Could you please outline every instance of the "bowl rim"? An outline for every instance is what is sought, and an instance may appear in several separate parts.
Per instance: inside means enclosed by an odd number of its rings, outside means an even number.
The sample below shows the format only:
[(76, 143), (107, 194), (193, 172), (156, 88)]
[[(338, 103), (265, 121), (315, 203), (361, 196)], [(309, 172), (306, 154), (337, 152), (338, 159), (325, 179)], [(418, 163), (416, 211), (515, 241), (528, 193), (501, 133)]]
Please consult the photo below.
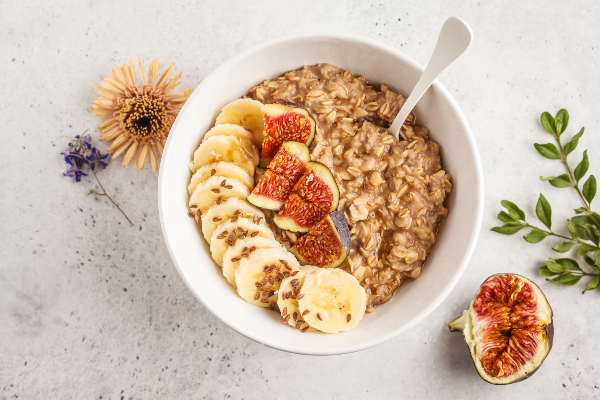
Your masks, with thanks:
[[(479, 153), (475, 138), (465, 116), (456, 101), (437, 79), (432, 84), (447, 101), (464, 129), (473, 157), (477, 183), (475, 216), (468, 245), (457, 270), (449, 283), (427, 308), (406, 324), (394, 330), (383, 336), (357, 344), (334, 349), (308, 349), (303, 347), (273, 342), (267, 338), (257, 336), (247, 331), (226, 316), (221, 315), (211, 307), (209, 302), (203, 302), (201, 294), (196, 292), (182, 271), (171, 243), (172, 239), (167, 235), (162, 198), (164, 194), (162, 188), (166, 178), (159, 166), (158, 189), (158, 207), (162, 233), (171, 258), (180, 276), (193, 295), (216, 317), (236, 332), (258, 343), (275, 349), (293, 353), (311, 355), (335, 355), (351, 353), (377, 346), (394, 338), (414, 327), (433, 312), (446, 298), (454, 288), (465, 271), (474, 250), (479, 235), (483, 217), (483, 205), (484, 199), (483, 172)], [(423, 72), (424, 67), (401, 51), (389, 45), (370, 38), (354, 34), (320, 31), (314, 32), (310, 31), (283, 36), (252, 47), (230, 58), (215, 69), (197, 86), (190, 98), (191, 99), (196, 95), (223, 70), (252, 54), (266, 48), (294, 41), (316, 39), (336, 39), (346, 42), (352, 42), (369, 46), (400, 59), (413, 68)], [(179, 113), (171, 129), (175, 132), (181, 120), (179, 117), (192, 102), (188, 100)], [(167, 154), (172, 140), (170, 134), (162, 153)], [(161, 167), (165, 157), (160, 159)]]

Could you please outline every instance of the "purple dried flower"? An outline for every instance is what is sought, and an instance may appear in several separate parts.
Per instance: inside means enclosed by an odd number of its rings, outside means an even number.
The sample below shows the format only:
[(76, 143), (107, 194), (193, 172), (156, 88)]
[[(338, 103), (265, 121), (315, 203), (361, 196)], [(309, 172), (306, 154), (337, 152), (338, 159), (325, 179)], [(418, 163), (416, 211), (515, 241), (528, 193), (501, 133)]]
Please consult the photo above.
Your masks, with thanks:
[(81, 136), (77, 135), (74, 139), (70, 138), (70, 142), (67, 149), (61, 153), (65, 162), (69, 167), (63, 176), (74, 178), (76, 182), (80, 182), (82, 176), (89, 176), (83, 171), (86, 169), (90, 170), (96, 179), (102, 191), (101, 193), (91, 189), (88, 193), (107, 197), (119, 210), (133, 227), (133, 224), (116, 202), (107, 194), (95, 171), (108, 167), (106, 160), (109, 154), (103, 154), (96, 148), (91, 145), (92, 139), (90, 134), (85, 134)]

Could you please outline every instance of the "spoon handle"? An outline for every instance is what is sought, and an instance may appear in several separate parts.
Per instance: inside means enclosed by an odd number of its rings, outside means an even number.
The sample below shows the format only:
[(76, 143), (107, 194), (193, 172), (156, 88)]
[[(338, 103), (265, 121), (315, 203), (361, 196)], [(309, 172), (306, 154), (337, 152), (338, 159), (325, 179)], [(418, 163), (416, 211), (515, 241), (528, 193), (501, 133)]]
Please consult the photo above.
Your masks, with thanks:
[(417, 84), (404, 104), (388, 130), (389, 133), (399, 138), (399, 133), (402, 125), (419, 100), (437, 77), (467, 50), (471, 43), (473, 38), (473, 33), (469, 25), (461, 19), (454, 17), (450, 17), (445, 22), (440, 32), (437, 42), (430, 60)]

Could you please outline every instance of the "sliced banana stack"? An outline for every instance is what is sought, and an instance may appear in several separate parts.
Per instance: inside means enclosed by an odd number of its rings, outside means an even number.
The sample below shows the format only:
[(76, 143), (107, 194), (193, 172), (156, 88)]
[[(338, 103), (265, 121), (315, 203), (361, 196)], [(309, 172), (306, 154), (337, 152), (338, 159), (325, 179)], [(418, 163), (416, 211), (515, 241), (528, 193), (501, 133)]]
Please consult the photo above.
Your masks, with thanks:
[(315, 330), (331, 333), (350, 330), (356, 326), (364, 315), (366, 307), (366, 292), (352, 275), (337, 269), (325, 269), (312, 266), (300, 266), (294, 255), (289, 252), (275, 239), (262, 211), (245, 200), (255, 186), (255, 173), (260, 157), (259, 149), (264, 137), (262, 103), (249, 99), (239, 99), (223, 107), (214, 127), (207, 133), (189, 165), (192, 175), (188, 188), (190, 214), (202, 227), (202, 233), (209, 244), (212, 256), (216, 263), (222, 267), (224, 276), (244, 300), (259, 307), (279, 308), (284, 322), (303, 332)]
[(263, 104), (258, 101), (250, 99), (239, 99), (223, 107), (216, 121), (216, 125), (223, 124), (234, 124), (239, 125), (252, 133), (254, 139), (254, 143), (259, 147), (261, 147), (264, 136), (264, 120), (262, 110)]
[(367, 300), (365, 290), (354, 276), (338, 269), (321, 268), (306, 277), (296, 297), (298, 302), (298, 312), (310, 326), (326, 333), (334, 333), (348, 331), (356, 327), (365, 314)]
[(244, 149), (238, 138), (234, 136), (216, 135), (204, 140), (197, 150), (195, 151), (193, 160), (188, 166), (192, 173), (194, 173), (203, 166), (214, 162), (225, 161), (233, 162), (248, 172), (253, 177), (257, 163), (254, 162), (253, 156)]
[(291, 276), (294, 272), (299, 271), (299, 264), (293, 255), (283, 248), (269, 248), (265, 249), (258, 249), (250, 253), (248, 257), (241, 259), (235, 271), (235, 281), (238, 293), (243, 299), (250, 303), (260, 307), (267, 307), (274, 308), (277, 303), (277, 293), (284, 278)]
[(234, 246), (228, 248), (223, 257), (222, 270), (223, 268), (223, 274), (227, 280), (233, 287), (237, 287), (235, 281), (235, 271), (241, 259), (249, 257), (249, 254), (258, 249), (273, 248), (283, 248), (281, 244), (276, 240), (264, 237), (257, 236), (255, 237), (250, 237), (240, 240), (239, 237)]
[(206, 213), (209, 208), (216, 204), (233, 197), (244, 199), (248, 196), (250, 192), (247, 186), (235, 179), (221, 176), (214, 176), (197, 185), (189, 200), (189, 208), (199, 210), (202, 214)]
[(304, 332), (307, 330), (314, 330), (306, 322), (299, 311), (297, 297), (298, 297), (300, 288), (308, 275), (319, 270), (321, 268), (313, 266), (308, 265), (299, 267), (300, 271), (298, 273), (294, 273), (289, 277), (283, 279), (278, 294), (277, 304), (285, 323), (286, 323)]
[(266, 222), (259, 222), (250, 218), (234, 216), (223, 224), (219, 225), (212, 235), (210, 243), (210, 248), (213, 258), (220, 267), (223, 261), (223, 256), (229, 247), (234, 245), (238, 239), (243, 240), (247, 238), (262, 237), (274, 240), (274, 234)]
[(221, 162), (213, 163), (202, 166), (194, 173), (190, 181), (188, 188), (188, 192), (191, 196), (198, 184), (204, 182), (214, 175), (238, 180), (248, 187), (249, 191), (253, 189), (255, 185), (253, 176), (233, 162), (228, 162), (225, 161)]
[(265, 220), (265, 216), (262, 211), (245, 200), (236, 197), (232, 197), (218, 204), (214, 204), (202, 217), (202, 231), (206, 241), (210, 244), (213, 233), (217, 228), (221, 224), (236, 216), (256, 219), (259, 224)]

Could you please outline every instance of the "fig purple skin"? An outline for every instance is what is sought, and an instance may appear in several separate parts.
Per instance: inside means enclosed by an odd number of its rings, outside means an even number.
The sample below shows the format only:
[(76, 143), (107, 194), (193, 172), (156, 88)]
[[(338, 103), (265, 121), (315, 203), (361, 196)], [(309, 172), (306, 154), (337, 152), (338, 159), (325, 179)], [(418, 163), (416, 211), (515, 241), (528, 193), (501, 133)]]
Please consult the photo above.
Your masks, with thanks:
[(351, 243), (349, 226), (344, 213), (336, 210), (337, 211), (333, 211), (329, 214), (332, 219), (340, 237), (341, 242), (348, 255), (350, 252), (350, 243)]

